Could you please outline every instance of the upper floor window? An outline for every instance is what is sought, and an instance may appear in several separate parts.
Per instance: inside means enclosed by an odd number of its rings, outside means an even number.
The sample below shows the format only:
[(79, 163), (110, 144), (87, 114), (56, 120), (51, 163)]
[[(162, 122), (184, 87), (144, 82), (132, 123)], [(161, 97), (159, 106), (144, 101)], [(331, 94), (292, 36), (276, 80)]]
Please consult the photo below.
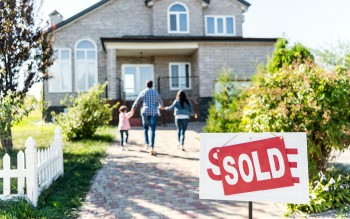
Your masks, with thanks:
[(50, 72), (52, 75), (48, 82), (48, 86), (49, 92), (71, 92), (72, 90), (72, 77), (71, 56), (71, 49), (54, 49), (54, 62), (52, 66), (50, 68)]
[(184, 89), (191, 89), (191, 78), (190, 63), (169, 63), (169, 68), (170, 78), (169, 76), (170, 82), (169, 80), (171, 90)]
[(187, 7), (183, 4), (179, 3), (175, 3), (171, 5), (170, 6), (168, 10), (168, 32), (171, 33), (189, 33), (189, 13)]
[(235, 30), (235, 20), (233, 16), (206, 16), (205, 23), (206, 21), (206, 35), (213, 35), (228, 36), (232, 36), (236, 35)]
[(97, 51), (96, 46), (94, 42), (90, 40), (81, 40), (76, 44), (75, 51), (75, 87), (76, 91), (86, 91), (90, 88), (97, 84), (97, 80), (98, 76), (97, 72)]

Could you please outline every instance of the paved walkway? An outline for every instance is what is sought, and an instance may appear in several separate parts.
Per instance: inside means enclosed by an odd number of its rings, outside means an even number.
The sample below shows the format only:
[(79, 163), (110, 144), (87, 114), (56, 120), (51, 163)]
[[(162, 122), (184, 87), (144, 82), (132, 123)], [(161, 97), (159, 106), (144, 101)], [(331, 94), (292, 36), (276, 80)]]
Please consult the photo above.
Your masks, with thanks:
[[(199, 200), (199, 134), (202, 130), (204, 123), (190, 123), (186, 136), (185, 153), (176, 147), (176, 134), (174, 125), (170, 124), (165, 127), (158, 127), (156, 134), (156, 146), (157, 156), (152, 156), (143, 150), (143, 130), (139, 128), (130, 130), (128, 151), (121, 151), (117, 144), (111, 146), (108, 151), (108, 155), (104, 161), (104, 165), (94, 178), (93, 183), (79, 214), (79, 218), (87, 219), (92, 218), (214, 218), (230, 218), (239, 219), (248, 218), (248, 204), (244, 202), (205, 200)], [(283, 218), (283, 205), (270, 203), (253, 203), (253, 218)], [(324, 218), (333, 218), (332, 214), (328, 213), (317, 217)]]

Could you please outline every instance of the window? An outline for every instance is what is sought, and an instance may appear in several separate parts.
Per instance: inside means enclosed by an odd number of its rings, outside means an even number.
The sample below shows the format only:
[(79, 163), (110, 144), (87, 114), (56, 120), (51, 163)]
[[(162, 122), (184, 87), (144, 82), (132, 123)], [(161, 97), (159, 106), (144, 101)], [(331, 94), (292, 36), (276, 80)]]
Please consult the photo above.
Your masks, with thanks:
[(230, 36), (234, 36), (235, 34), (235, 28), (234, 17), (232, 16), (206, 16), (206, 20), (205, 18), (206, 24), (206, 35), (213, 35)]
[(190, 64), (188, 63), (170, 63), (169, 65), (170, 79), (169, 84), (170, 82), (170, 88), (171, 90), (180, 89), (191, 89), (191, 83), (190, 79), (191, 75), (190, 70)]
[(168, 32), (171, 33), (189, 33), (189, 16), (187, 7), (185, 5), (178, 3), (177, 3), (170, 5), (170, 6), (168, 10)]
[(146, 80), (154, 80), (154, 76), (153, 65), (145, 64), (122, 64), (122, 76), (124, 87), (123, 92), (124, 90), (126, 100), (133, 100), (138, 96), (139, 92), (146, 88)]
[(52, 79), (51, 77), (48, 82), (48, 86), (49, 92), (71, 92), (72, 90), (72, 79), (71, 54), (71, 50), (69, 49), (54, 49), (54, 57), (55, 59), (53, 64), (50, 69), (52, 75)]
[(87, 40), (81, 40), (76, 44), (75, 51), (75, 87), (76, 91), (86, 91), (90, 88), (97, 84), (97, 53), (96, 46), (93, 41)]

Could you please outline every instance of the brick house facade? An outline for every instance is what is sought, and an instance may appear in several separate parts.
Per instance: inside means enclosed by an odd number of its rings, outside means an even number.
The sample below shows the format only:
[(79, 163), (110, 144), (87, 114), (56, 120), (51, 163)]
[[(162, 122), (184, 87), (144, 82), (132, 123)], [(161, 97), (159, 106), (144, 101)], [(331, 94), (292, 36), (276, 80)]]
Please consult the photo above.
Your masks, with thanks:
[[(272, 54), (276, 38), (242, 38), (242, 32), (243, 14), (251, 4), (243, 0), (103, 0), (66, 20), (60, 20), (60, 14), (56, 11), (51, 14), (55, 29), (55, 41), (54, 45), (56, 58), (52, 71), (53, 78), (44, 83), (44, 100), (49, 107), (47, 114), (51, 111), (63, 111), (64, 107), (59, 104), (67, 95), (74, 95), (78, 92), (86, 92), (93, 84), (108, 82), (108, 88), (105, 93), (107, 98), (113, 101), (119, 101), (130, 105), (140, 90), (144, 89), (146, 80), (151, 79), (166, 104), (170, 103), (175, 98), (176, 92), (180, 89), (184, 90), (195, 105), (202, 121), (206, 116), (209, 102), (213, 92), (217, 75), (224, 66), (237, 74), (237, 79), (242, 80), (250, 79), (251, 75), (255, 73), (256, 64), (266, 62), (266, 57)], [(164, 117), (163, 121), (169, 120)]]

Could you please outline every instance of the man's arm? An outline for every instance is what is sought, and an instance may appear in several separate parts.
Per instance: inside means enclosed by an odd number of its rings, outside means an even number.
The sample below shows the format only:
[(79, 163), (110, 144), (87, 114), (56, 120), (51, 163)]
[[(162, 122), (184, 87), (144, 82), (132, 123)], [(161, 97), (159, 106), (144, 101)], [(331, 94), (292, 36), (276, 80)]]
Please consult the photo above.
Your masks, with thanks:
[(164, 109), (162, 100), (158, 92), (157, 93), (157, 99), (159, 106), (160, 109)]
[(134, 102), (131, 108), (132, 115), (133, 114), (134, 114), (136, 107), (138, 106), (142, 99), (142, 93), (140, 93)]

